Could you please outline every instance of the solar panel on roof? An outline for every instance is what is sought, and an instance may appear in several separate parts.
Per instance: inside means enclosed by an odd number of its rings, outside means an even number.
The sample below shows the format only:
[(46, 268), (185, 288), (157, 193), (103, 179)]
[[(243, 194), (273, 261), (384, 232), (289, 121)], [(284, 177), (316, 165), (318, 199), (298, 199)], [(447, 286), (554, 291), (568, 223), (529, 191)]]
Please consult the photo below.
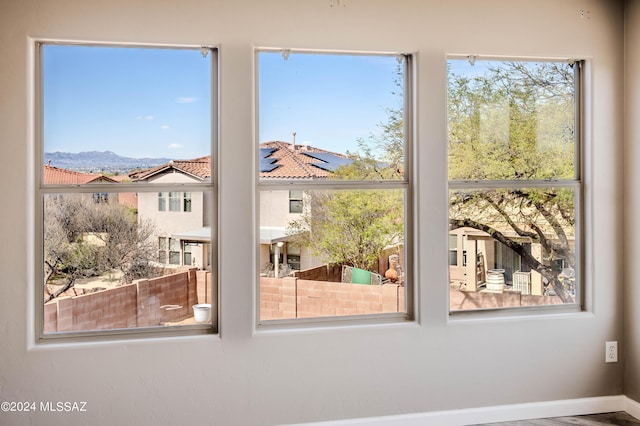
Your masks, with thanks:
[(281, 166), (277, 163), (277, 159), (266, 158), (272, 155), (277, 149), (275, 148), (260, 148), (260, 172), (270, 172)]
[(277, 151), (277, 148), (260, 148), (260, 156), (261, 158), (265, 158), (269, 156), (274, 152)]
[(312, 165), (323, 170), (334, 172), (338, 167), (351, 164), (353, 160), (346, 158), (342, 157), (332, 153), (324, 152), (304, 152), (304, 154), (312, 158), (322, 161), (322, 163), (312, 163)]

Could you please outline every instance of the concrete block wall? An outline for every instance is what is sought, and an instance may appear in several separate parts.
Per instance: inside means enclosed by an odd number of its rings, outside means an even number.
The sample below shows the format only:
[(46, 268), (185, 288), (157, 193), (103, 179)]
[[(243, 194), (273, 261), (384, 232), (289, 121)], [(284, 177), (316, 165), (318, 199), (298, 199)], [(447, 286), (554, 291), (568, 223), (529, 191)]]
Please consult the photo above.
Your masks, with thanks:
[(136, 289), (134, 284), (80, 296), (64, 298), (57, 300), (57, 332), (112, 329), (119, 328), (136, 327), (136, 318), (135, 314), (136, 302)]
[[(212, 292), (211, 285), (211, 275), (210, 271), (200, 270), (195, 271), (197, 284), (195, 297), (197, 303), (211, 303), (211, 296)], [(189, 305), (191, 306), (196, 303), (193, 303)]]
[(260, 277), (260, 320), (297, 318), (297, 309), (296, 286), (299, 279), (292, 277), (278, 278), (264, 277)]
[[(192, 305), (196, 303), (198, 290), (196, 270), (190, 270), (157, 278), (138, 280), (131, 284), (106, 290), (79, 296), (58, 298), (44, 305), (44, 333), (98, 330), (159, 326), (166, 322), (180, 321), (193, 315)], [(201, 286), (207, 288), (206, 283)]]
[(547, 296), (523, 295), (519, 292), (515, 291), (507, 291), (500, 293), (483, 292), (463, 291), (452, 289), (450, 291), (450, 308), (452, 311), (459, 310), (467, 310), (526, 306), (537, 306), (559, 304), (563, 302), (556, 296)]
[(295, 318), (303, 318), (327, 316), (361, 315), (368, 314), (404, 311), (404, 288), (395, 284), (387, 284), (380, 286), (374, 286), (299, 279), (294, 277), (278, 278), (272, 278), (260, 277), (260, 320)]
[(377, 286), (342, 283), (326, 283), (314, 281), (298, 280), (297, 291), (297, 310), (299, 318), (327, 316), (359, 315), (389, 312), (398, 312), (398, 284), (388, 284)]

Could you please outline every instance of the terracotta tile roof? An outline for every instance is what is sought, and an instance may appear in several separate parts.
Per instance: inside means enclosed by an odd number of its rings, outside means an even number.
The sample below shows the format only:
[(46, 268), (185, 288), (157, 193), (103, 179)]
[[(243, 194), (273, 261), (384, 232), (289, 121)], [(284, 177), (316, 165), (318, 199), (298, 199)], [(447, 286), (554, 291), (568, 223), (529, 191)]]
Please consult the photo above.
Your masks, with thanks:
[(324, 179), (332, 174), (326, 163), (318, 158), (314, 158), (313, 155), (328, 155), (346, 161), (350, 160), (344, 155), (320, 149), (305, 145), (294, 145), (286, 142), (276, 141), (260, 143), (260, 148), (272, 149), (274, 151), (264, 159), (269, 160), (273, 160), (272, 165), (276, 167), (269, 171), (260, 171), (260, 178), (265, 179)]
[(44, 184), (83, 184), (101, 182), (115, 183), (115, 180), (107, 176), (100, 174), (95, 174), (79, 172), (55, 167), (48, 165), (44, 165), (44, 171), (43, 178)]
[[(344, 155), (304, 145), (294, 145), (286, 142), (276, 141), (260, 143), (260, 149), (265, 149), (266, 156), (264, 160), (272, 167), (268, 167), (269, 171), (260, 171), (260, 178), (265, 179), (324, 179), (331, 175), (331, 165), (317, 157), (327, 156), (339, 162), (349, 162), (350, 160)], [(205, 156), (190, 160), (174, 160), (168, 163), (154, 168), (132, 172), (128, 175), (133, 181), (144, 180), (171, 169), (175, 169), (204, 180), (211, 177), (211, 156)]]
[(124, 175), (120, 174), (116, 175), (110, 177), (115, 181), (119, 183), (128, 182), (132, 181), (131, 180), (129, 176), (125, 174)]
[(211, 177), (211, 156), (204, 156), (195, 159), (187, 160), (173, 160), (166, 164), (149, 169), (137, 171), (130, 173), (129, 176), (133, 181), (147, 179), (155, 175), (171, 169), (175, 169), (203, 180), (207, 179)]

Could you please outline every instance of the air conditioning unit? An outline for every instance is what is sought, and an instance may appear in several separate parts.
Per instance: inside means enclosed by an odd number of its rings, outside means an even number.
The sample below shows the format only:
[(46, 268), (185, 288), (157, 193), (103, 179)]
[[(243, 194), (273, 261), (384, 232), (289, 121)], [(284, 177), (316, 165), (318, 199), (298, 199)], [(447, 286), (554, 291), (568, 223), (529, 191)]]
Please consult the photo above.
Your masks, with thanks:
[(524, 272), (518, 271), (513, 273), (513, 290), (521, 292), (521, 294), (526, 295), (531, 294), (531, 272)]

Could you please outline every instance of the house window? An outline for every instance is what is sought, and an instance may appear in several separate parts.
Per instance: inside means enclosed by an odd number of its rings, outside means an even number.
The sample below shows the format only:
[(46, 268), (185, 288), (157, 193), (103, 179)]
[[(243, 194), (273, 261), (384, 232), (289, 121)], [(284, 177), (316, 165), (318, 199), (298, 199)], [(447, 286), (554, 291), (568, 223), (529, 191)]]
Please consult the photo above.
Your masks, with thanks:
[(190, 243), (184, 243), (184, 248), (183, 265), (187, 266), (191, 266), (193, 261), (192, 252), (192, 244)]
[(176, 212), (191, 212), (191, 207), (192, 199), (191, 192), (158, 192), (158, 211), (167, 211), (167, 205), (169, 211)]
[(301, 247), (296, 244), (288, 244), (286, 247), (286, 262), (291, 270), (301, 270)]
[(108, 198), (109, 194), (107, 193), (94, 193), (93, 195), (93, 199), (94, 203), (108, 203), (109, 199)]
[[(481, 309), (498, 306), (517, 307), (548, 305), (581, 306), (580, 293), (575, 279), (580, 277), (582, 180), (581, 154), (581, 110), (580, 91), (583, 62), (570, 60), (561, 61), (487, 60), (476, 58), (472, 61), (466, 58), (451, 58), (448, 62), (448, 129), (449, 231), (461, 230), (474, 237), (467, 241), (466, 252), (472, 251), (479, 260), (476, 265), (470, 263), (466, 268), (463, 289), (454, 284), (454, 272), (451, 268), (450, 311), (458, 311)], [(449, 251), (456, 249), (450, 242)]]
[(168, 238), (166, 237), (159, 237), (158, 240), (159, 240), (158, 245), (158, 262), (162, 264), (164, 264), (168, 263), (167, 261), (168, 247), (169, 249), (168, 242)]
[(166, 192), (159, 192), (158, 195), (158, 210), (161, 211), (166, 211), (167, 209), (167, 199), (168, 193)]
[(186, 212), (191, 212), (191, 193), (189, 192), (184, 192), (183, 195), (183, 211)]
[(289, 190), (289, 213), (303, 213), (303, 190)]
[[(412, 56), (401, 54), (314, 53), (299, 51), (257, 50), (259, 137), (256, 162), (259, 166), (259, 266), (260, 324), (269, 324), (270, 319), (284, 319), (332, 317), (346, 320), (365, 315), (375, 321), (383, 314), (401, 320), (409, 318), (412, 304), (411, 247), (412, 211), (411, 130)], [(274, 304), (273, 293), (286, 294), (287, 286), (296, 286), (297, 299), (285, 298)], [(356, 299), (367, 291), (366, 303)], [(395, 295), (382, 299), (382, 291)]]
[[(217, 311), (209, 323), (184, 327), (177, 325), (193, 322), (193, 296), (204, 285), (165, 264), (181, 264), (180, 235), (192, 235), (208, 247), (207, 256), (217, 259), (216, 231), (209, 224), (217, 223), (215, 171), (217, 159), (211, 155), (217, 145), (217, 50), (198, 46), (191, 48), (70, 44), (47, 42), (35, 42), (36, 58), (36, 164), (43, 165), (36, 169), (35, 245), (37, 297), (35, 322), (39, 340), (101, 338), (105, 335), (170, 333), (185, 334), (214, 332), (217, 328)], [(215, 262), (205, 259), (198, 264), (207, 265), (206, 289), (212, 289), (209, 300), (216, 294), (217, 273)], [(199, 213), (192, 215), (166, 215), (174, 211)], [(184, 147), (174, 142), (182, 139), (190, 141)], [(190, 129), (186, 135), (177, 129)]]
[(449, 264), (450, 266), (454, 266), (458, 265), (458, 246), (457, 242), (458, 236), (456, 235), (450, 235), (449, 238)]
[(169, 211), (172, 211), (177, 212), (181, 211), (181, 198), (182, 193), (178, 192), (169, 192)]
[(180, 240), (173, 238), (169, 238), (169, 264), (176, 265), (180, 265)]

